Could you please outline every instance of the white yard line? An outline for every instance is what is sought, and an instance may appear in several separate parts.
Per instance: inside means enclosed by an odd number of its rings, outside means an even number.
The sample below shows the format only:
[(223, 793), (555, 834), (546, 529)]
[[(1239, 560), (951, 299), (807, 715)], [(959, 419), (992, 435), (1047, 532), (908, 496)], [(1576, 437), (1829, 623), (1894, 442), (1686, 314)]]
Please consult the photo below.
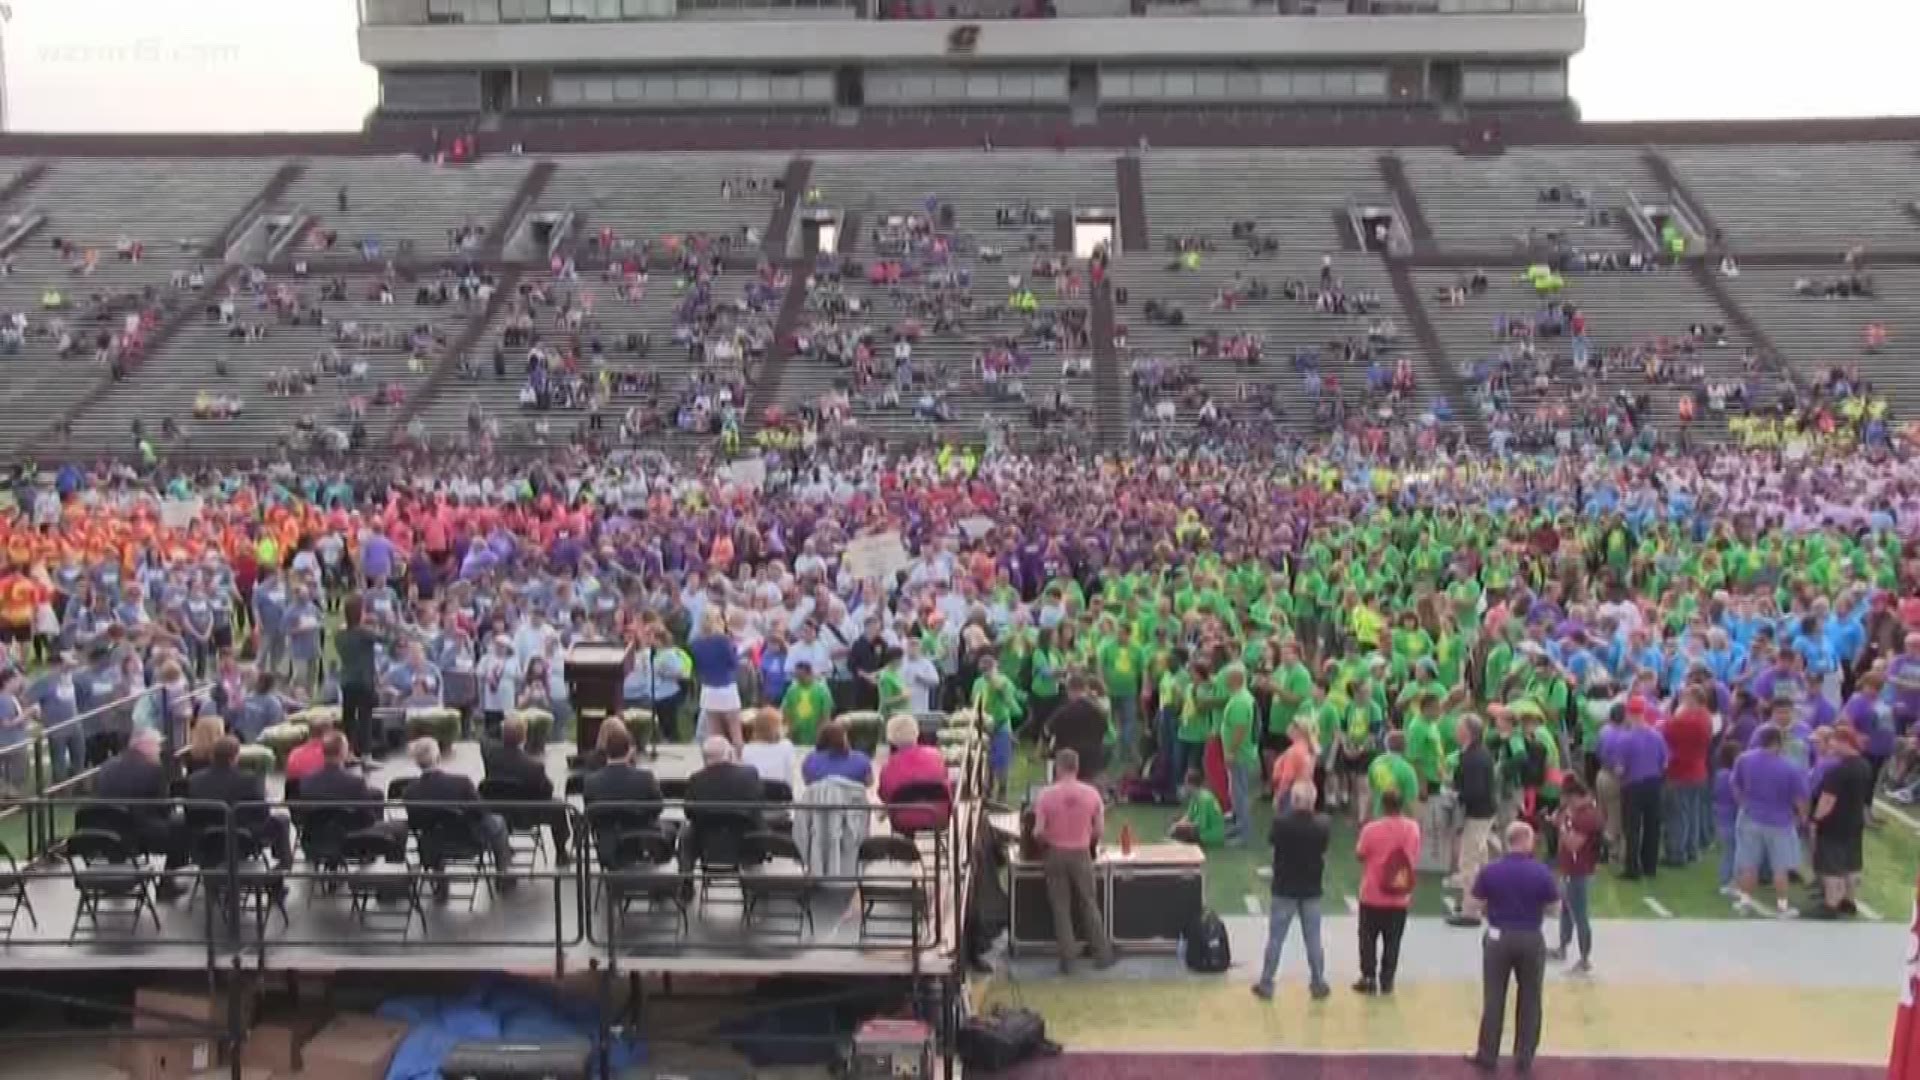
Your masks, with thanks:
[(1662, 919), (1670, 919), (1674, 917), (1672, 911), (1657, 899), (1651, 896), (1643, 896), (1643, 903)]
[(1864, 902), (1860, 901), (1856, 899), (1855, 906), (1861, 916), (1872, 921), (1882, 921), (1882, 917), (1880, 913)]
[(1892, 817), (1916, 832), (1920, 832), (1920, 822), (1897, 805), (1886, 799), (1875, 799), (1875, 809)]

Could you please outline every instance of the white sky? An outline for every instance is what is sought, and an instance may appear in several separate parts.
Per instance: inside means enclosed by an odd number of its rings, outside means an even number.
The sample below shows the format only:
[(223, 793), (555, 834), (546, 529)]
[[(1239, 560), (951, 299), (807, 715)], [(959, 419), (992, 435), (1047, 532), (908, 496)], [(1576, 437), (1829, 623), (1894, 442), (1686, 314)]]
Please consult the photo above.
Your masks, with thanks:
[[(358, 129), (375, 100), (374, 75), (357, 61), (355, 0), (13, 0), (4, 32), (9, 127), (24, 131), (225, 131)], [(1751, 118), (1920, 114), (1920, 78), (1911, 52), (1920, 38), (1920, 0), (1820, 0), (1812, 6), (1790, 0), (1589, 0), (1589, 45), (1573, 65), (1572, 88), (1588, 120)]]

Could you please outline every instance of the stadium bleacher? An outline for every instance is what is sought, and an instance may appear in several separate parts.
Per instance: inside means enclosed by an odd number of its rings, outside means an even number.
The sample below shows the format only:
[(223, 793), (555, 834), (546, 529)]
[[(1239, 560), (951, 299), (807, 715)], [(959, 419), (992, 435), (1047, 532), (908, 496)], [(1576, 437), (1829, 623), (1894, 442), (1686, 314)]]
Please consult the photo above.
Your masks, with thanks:
[[(515, 441), (540, 441), (520, 406), (526, 354), (509, 349), (507, 378), (496, 378), (491, 357), (512, 312), (468, 303), (415, 311), (415, 290), (453, 272), (436, 265), (464, 254), (533, 283), (549, 276), (545, 258), (523, 245), (521, 263), (500, 262), (497, 223), (518, 229), (528, 212), (574, 212), (578, 282), (562, 286), (592, 297), (594, 322), (613, 371), (651, 372), (644, 395), (618, 394), (602, 407), (609, 429), (636, 403), (671, 407), (695, 367), (674, 339), (676, 278), (661, 254), (692, 237), (728, 239), (730, 255), (715, 295), (728, 302), (742, 294), (756, 260), (789, 258), (758, 244), (779, 203), (772, 184), (792, 163), (782, 153), (557, 154), (549, 183), (522, 207), (530, 159), (506, 155), (452, 168), (403, 157), (22, 158), (0, 162), (0, 177), (47, 167), (4, 208), (15, 227), (41, 213), (46, 222), (10, 251), (0, 307), (24, 315), (28, 328), (6, 355), (8, 397), (33, 405), (0, 419), (0, 449), (18, 452), (77, 408), (68, 447), (124, 452), (136, 418), (152, 431), (171, 418), (180, 430), (170, 449), (255, 453), (295, 436), (299, 420), (346, 426), (350, 400), (392, 392), (436, 441), (460, 437), (475, 406)], [(1625, 144), (1520, 146), (1477, 158), (1430, 146), (1394, 149), (1437, 250), (1408, 253), (1423, 310), (1409, 312), (1378, 257), (1354, 250), (1342, 222), (1350, 209), (1408, 198), (1408, 188), (1386, 178), (1379, 148), (1146, 152), (1140, 166), (1152, 249), (1118, 252), (1111, 275), (1129, 294), (1114, 314), (1130, 338), (1119, 359), (1187, 356), (1192, 338), (1208, 330), (1261, 334), (1267, 360), (1251, 374), (1200, 363), (1201, 389), (1229, 408), (1245, 383), (1269, 386), (1289, 430), (1319, 426), (1292, 354), (1366, 332), (1374, 319), (1393, 319), (1400, 341), (1383, 358), (1413, 357), (1421, 377), (1406, 411), (1418, 416), (1450, 392), (1411, 330), (1429, 316), (1457, 369), (1489, 355), (1491, 317), (1538, 306), (1514, 275), (1523, 261), (1519, 238), (1557, 236), (1578, 250), (1633, 248), (1632, 202), (1688, 206), (1702, 225), (1721, 228), (1744, 273), (1723, 279), (1724, 303), (1688, 273), (1570, 273), (1564, 297), (1588, 315), (1598, 349), (1727, 324), (1726, 344), (1699, 351), (1710, 380), (1740, 378), (1748, 324), (1804, 377), (1854, 362), (1901, 416), (1920, 402), (1907, 377), (1920, 327), (1910, 259), (1870, 268), (1876, 295), (1839, 301), (1793, 296), (1793, 284), (1854, 246), (1913, 235), (1910, 144), (1696, 145), (1664, 140), (1658, 153)], [(1055, 211), (1120, 210), (1114, 153), (1105, 151), (979, 150), (814, 153), (809, 196), (846, 217), (842, 248), (856, 265), (879, 258), (876, 229), (944, 205), (953, 218), (936, 222), (977, 310), (954, 331), (925, 333), (914, 360), (945, 374), (947, 424), (915, 419), (912, 391), (893, 409), (856, 394), (858, 424), (877, 435), (977, 439), (985, 413), (1030, 431), (1026, 410), (987, 393), (974, 362), (992, 339), (1024, 335), (1035, 362), (1024, 381), (1028, 401), (1049, 400), (1062, 366), (1004, 306), (1007, 277), (1020, 274), (1046, 310), (1087, 306), (1032, 270), (1063, 242)], [(317, 254), (311, 237), (265, 270), (267, 286), (311, 294), (376, 240), (377, 260), (346, 276), (348, 299), (323, 304), (328, 318), (424, 330), (429, 344), (413, 364), (404, 345), (367, 350), (365, 384), (323, 378), (316, 395), (274, 395), (270, 376), (316, 363), (327, 340), (318, 328), (279, 327), (263, 341), (235, 339), (213, 314), (227, 288), (254, 275), (201, 253), (258, 215), (300, 213), (337, 236), (330, 266), (294, 282), (292, 260)], [(747, 411), (804, 409), (847, 382), (831, 363), (800, 355), (779, 364)], [(1339, 280), (1380, 300), (1372, 316), (1333, 315), (1277, 295), (1288, 279), (1316, 287), (1320, 255), (1334, 252)], [(603, 232), (654, 248), (651, 287), (639, 304), (618, 298), (596, 241)], [(866, 301), (865, 323), (885, 341), (916, 293), (858, 281), (841, 287)], [(1672, 428), (1681, 391), (1615, 370), (1600, 388), (1647, 390), (1655, 427)], [(130, 313), (139, 327), (124, 381), (110, 384), (98, 337), (126, 330)], [(1439, 295), (1462, 268), (1484, 258), (1492, 289), (1456, 309)], [(392, 308), (367, 299), (374, 281), (403, 245), (414, 257)], [(1202, 238), (1214, 244), (1198, 272), (1168, 272), (1168, 238)], [(1231, 311), (1208, 310), (1235, 277), (1262, 279), (1272, 294)], [(541, 438), (565, 441), (587, 424), (584, 410), (552, 410)], [(244, 406), (236, 420), (194, 419), (202, 394), (231, 396)], [(371, 442), (403, 431), (402, 410), (372, 406), (366, 418)], [(1149, 300), (1180, 305), (1186, 325), (1154, 327), (1141, 307)], [(1335, 358), (1324, 369), (1352, 389), (1365, 384), (1364, 368)], [(1275, 245), (1255, 256), (1231, 230), (1246, 221)], [(1871, 356), (1861, 346), (1868, 323), (1885, 329), (1887, 342)], [(1068, 383), (1076, 405), (1093, 405), (1093, 381)], [(57, 325), (41, 305), (54, 290), (68, 308)], [(817, 328), (819, 316), (804, 311), (781, 332)], [(771, 330), (778, 299), (767, 293), (757, 317)], [(646, 356), (626, 347), (629, 333), (650, 338)], [(1452, 394), (1453, 415), (1471, 415), (1471, 400)], [(1703, 236), (1688, 255), (1718, 261)], [(75, 337), (61, 359), (55, 332), (72, 329)], [(120, 257), (125, 242), (141, 245), (139, 261)], [(1752, 325), (1721, 310), (1736, 301)], [(259, 300), (241, 289), (241, 315)]]

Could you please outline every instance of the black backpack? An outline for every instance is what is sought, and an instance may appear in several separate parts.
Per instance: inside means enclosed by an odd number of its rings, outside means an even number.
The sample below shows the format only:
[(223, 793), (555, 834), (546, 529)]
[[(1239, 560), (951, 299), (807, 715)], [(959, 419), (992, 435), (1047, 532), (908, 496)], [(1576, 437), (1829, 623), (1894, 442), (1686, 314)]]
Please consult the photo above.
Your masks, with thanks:
[(1182, 943), (1186, 966), (1195, 973), (1225, 973), (1232, 965), (1229, 937), (1224, 923), (1214, 911), (1208, 909), (1202, 911), (1188, 927), (1183, 935)]

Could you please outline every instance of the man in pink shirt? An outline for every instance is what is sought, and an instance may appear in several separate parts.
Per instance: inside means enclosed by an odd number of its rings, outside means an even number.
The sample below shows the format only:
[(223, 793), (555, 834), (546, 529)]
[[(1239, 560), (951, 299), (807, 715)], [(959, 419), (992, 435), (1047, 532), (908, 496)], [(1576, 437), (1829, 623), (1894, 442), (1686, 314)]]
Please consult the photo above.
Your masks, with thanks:
[(1380, 798), (1381, 815), (1368, 822), (1359, 833), (1355, 852), (1362, 866), (1358, 927), (1361, 978), (1352, 989), (1364, 995), (1393, 993), (1400, 948), (1415, 885), (1415, 871), (1421, 844), (1419, 824), (1404, 814), (1400, 792), (1388, 790)]
[(1099, 969), (1114, 964), (1113, 949), (1095, 899), (1094, 853), (1104, 831), (1104, 805), (1098, 789), (1078, 779), (1079, 755), (1072, 749), (1061, 749), (1054, 757), (1054, 780), (1034, 801), (1034, 836), (1044, 845), (1042, 865), (1063, 974), (1070, 974), (1078, 950), (1074, 935), (1076, 912)]

